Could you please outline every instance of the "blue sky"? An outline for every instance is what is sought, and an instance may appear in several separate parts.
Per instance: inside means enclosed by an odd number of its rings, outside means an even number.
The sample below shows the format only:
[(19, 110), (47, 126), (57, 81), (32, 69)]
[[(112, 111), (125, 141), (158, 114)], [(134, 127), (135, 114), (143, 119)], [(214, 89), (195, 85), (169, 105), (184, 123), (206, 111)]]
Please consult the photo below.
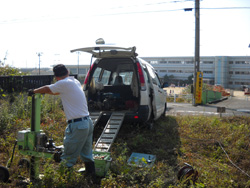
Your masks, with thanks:
[[(194, 8), (194, 1), (180, 0), (104, 0), (93, 0), (89, 1), (73, 0), (7, 0), (0, 0), (1, 11), (0, 12), (0, 60), (3, 60), (7, 51), (7, 59), (5, 63), (15, 67), (38, 67), (39, 61), (37, 53), (42, 51), (41, 62), (41, 67), (48, 67), (56, 63), (73, 64), (77, 64), (77, 53), (70, 53), (70, 50), (94, 45), (97, 38), (104, 38), (105, 42), (127, 47), (136, 46), (139, 56), (194, 56), (195, 19), (194, 14), (194, 10), (190, 12), (185, 12), (183, 8)], [(248, 46), (250, 42), (250, 0), (201, 0), (200, 5), (200, 56), (235, 55), (250, 56), (250, 49)], [(80, 57), (80, 64), (88, 64), (90, 60), (90, 56), (81, 52)]]

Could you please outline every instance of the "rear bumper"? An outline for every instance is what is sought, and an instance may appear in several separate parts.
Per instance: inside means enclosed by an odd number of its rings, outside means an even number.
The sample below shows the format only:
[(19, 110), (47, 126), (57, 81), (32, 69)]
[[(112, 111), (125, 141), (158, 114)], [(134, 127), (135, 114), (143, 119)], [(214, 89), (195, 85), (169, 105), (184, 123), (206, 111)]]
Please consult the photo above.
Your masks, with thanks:
[[(137, 111), (122, 111), (120, 112), (125, 112), (125, 116), (124, 121), (126, 123), (140, 123), (148, 121), (149, 115), (149, 107), (147, 105), (143, 105), (139, 107)], [(100, 120), (102, 122), (107, 122), (111, 115), (113, 111), (103, 111), (102, 114), (102, 116)], [(114, 111), (117, 112), (119, 111)]]
[(141, 122), (146, 122), (148, 120), (149, 114), (149, 110), (148, 106), (144, 105), (145, 106), (140, 106), (138, 110), (139, 111), (134, 112), (130, 112), (126, 113), (125, 117), (124, 122), (134, 122), (132, 123), (136, 122), (140, 123)]

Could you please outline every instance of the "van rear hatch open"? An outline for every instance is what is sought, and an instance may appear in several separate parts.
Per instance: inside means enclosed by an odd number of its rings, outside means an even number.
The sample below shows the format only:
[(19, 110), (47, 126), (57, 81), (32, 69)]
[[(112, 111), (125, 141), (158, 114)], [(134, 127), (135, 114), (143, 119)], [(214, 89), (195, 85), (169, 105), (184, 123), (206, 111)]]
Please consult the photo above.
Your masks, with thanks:
[(89, 109), (91, 111), (124, 111), (135, 111), (138, 109), (139, 101), (139, 92), (136, 65), (132, 58), (104, 58), (94, 64), (91, 71), (88, 84), (87, 83), (85, 91), (88, 99)]
[(138, 54), (134, 51), (136, 51), (136, 47), (131, 47), (127, 48), (112, 46), (101, 45), (99, 46), (90, 47), (75, 49), (70, 51), (73, 52), (80, 51), (89, 53), (93, 55), (93, 57), (98, 58), (115, 57), (136, 57)]

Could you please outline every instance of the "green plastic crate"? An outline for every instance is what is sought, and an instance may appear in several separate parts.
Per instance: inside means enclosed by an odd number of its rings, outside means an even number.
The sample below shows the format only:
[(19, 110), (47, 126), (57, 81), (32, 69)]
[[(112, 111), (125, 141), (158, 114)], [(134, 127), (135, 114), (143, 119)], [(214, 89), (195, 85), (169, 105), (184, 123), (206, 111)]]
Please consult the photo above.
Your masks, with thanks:
[(95, 164), (95, 167), (96, 175), (101, 177), (105, 177), (110, 167), (112, 159), (110, 156), (111, 155), (110, 152), (105, 152), (93, 151), (93, 156)]

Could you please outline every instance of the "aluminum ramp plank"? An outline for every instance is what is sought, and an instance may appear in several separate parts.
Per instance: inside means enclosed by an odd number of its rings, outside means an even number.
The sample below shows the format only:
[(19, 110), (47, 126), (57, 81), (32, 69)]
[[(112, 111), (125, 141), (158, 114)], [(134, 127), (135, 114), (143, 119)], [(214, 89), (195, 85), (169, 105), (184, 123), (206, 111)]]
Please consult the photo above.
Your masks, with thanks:
[(113, 112), (110, 117), (103, 131), (94, 148), (95, 151), (99, 151), (108, 152), (110, 149), (116, 137), (117, 136), (124, 119), (125, 115), (125, 113), (117, 112)]
[(101, 116), (102, 116), (102, 112), (91, 112), (90, 114), (90, 118), (91, 118), (93, 122), (93, 126), (95, 127), (95, 126), (98, 122)]

